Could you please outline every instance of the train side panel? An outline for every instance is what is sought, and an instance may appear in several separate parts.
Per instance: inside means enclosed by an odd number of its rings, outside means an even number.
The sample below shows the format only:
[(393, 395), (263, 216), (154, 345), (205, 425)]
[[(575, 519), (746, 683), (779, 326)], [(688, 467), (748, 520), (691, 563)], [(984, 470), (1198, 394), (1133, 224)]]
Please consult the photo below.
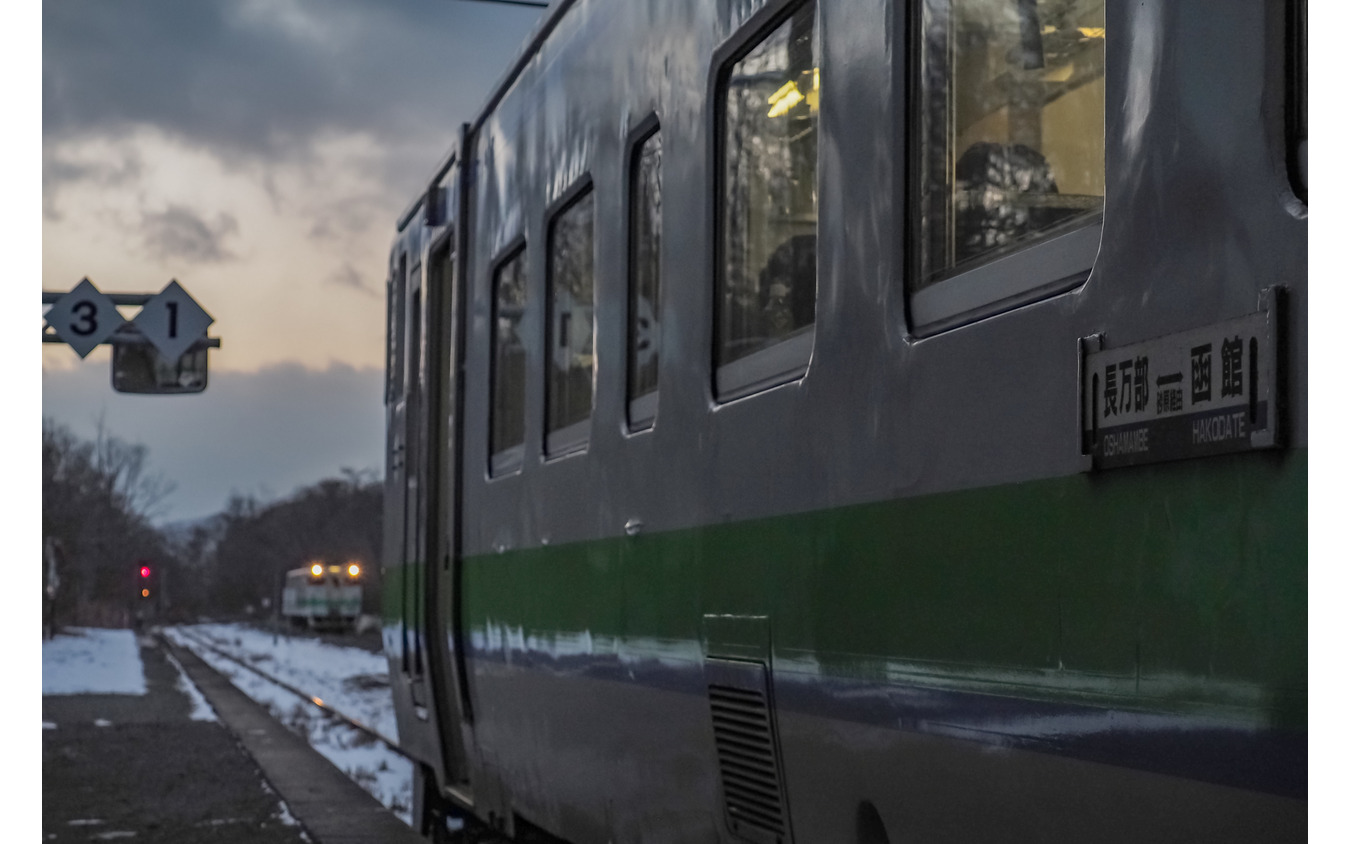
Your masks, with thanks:
[[(879, 0), (820, 2), (817, 288), (813, 347), (804, 377), (731, 400), (717, 400), (713, 360), (717, 247), (718, 77), (755, 34), (779, 24), (793, 3), (622, 3), (574, 2), (471, 136), (461, 481), (458, 517), (460, 592), (443, 612), (462, 611), (465, 756), (475, 813), (509, 827), (516, 816), (574, 842), (756, 840), (764, 830), (790, 841), (903, 840), (1269, 840), (1307, 834), (1307, 210), (1290, 185), (1285, 146), (1286, 23), (1279, 6), (1250, 0), (1197, 9), (1155, 0), (1105, 4), (1105, 202), (1091, 275), (1001, 311), (920, 327), (909, 296), (914, 20)], [(1279, 448), (1095, 471), (1083, 448), (1085, 337), (1119, 349), (1258, 313), (1278, 287), (1282, 438)], [(594, 197), (594, 397), (582, 450), (547, 455), (551, 225), (586, 190)], [(659, 405), (650, 429), (629, 430), (625, 384), (630, 163), (632, 137), (655, 118), (662, 140), (664, 238)], [(524, 261), (522, 443), (509, 470), (493, 472), (494, 332), (502, 327), (497, 284), (515, 256)], [(428, 622), (403, 604), (387, 608), (386, 647), (399, 671)], [(767, 739), (739, 769), (726, 752), (740, 717)], [(448, 673), (454, 630), (432, 629), (446, 645), (429, 669)], [(396, 693), (401, 725), (416, 712), (411, 687)], [(422, 728), (427, 759), (448, 734)], [(391, 550), (411, 582), (428, 576)]]

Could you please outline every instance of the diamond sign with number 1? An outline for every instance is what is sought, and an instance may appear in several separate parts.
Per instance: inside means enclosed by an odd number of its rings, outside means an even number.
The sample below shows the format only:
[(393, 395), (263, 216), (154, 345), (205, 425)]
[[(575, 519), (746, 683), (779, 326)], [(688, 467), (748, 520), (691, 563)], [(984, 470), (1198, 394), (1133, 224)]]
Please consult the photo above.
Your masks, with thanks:
[(177, 361), (194, 343), (204, 338), (213, 318), (174, 280), (159, 293), (146, 302), (141, 311), (131, 322), (156, 348), (167, 361)]

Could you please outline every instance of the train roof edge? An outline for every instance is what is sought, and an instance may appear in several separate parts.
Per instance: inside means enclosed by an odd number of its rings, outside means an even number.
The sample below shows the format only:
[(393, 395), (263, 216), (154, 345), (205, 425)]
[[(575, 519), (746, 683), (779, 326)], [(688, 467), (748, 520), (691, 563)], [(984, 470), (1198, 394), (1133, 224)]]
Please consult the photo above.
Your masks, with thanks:
[[(579, 0), (557, 0), (542, 15), (505, 72), (489, 90), (489, 94), (481, 106), (473, 112), (473, 118), (464, 124), (468, 128), (464, 134), (471, 135), (477, 131), (534, 57), (562, 18)], [(419, 208), (425, 205), (428, 194), (453, 163), (458, 151), (459, 137), (456, 138), (433, 169), (432, 174), (426, 185), (397, 217), (396, 232), (402, 232), (415, 216)]]

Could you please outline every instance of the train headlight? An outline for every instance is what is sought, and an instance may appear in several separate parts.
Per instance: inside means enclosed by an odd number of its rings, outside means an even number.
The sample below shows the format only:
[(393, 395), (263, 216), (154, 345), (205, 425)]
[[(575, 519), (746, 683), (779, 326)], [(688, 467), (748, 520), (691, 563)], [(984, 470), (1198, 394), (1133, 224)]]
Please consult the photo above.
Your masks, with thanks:
[(318, 563), (314, 563), (310, 569), (312, 576), (317, 578), (322, 576), (323, 572), (323, 566)]
[(355, 578), (359, 576), (361, 569), (359, 565), (355, 563), (351, 563), (348, 567), (348, 573), (350, 577)]

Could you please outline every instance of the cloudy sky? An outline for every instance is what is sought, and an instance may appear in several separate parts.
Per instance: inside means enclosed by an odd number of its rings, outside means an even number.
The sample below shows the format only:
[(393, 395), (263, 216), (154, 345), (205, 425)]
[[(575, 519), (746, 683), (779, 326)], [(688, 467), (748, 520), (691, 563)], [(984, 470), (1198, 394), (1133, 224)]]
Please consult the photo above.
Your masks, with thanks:
[(49, 0), (41, 5), (41, 273), (43, 290), (67, 291), (87, 275), (103, 292), (156, 292), (174, 278), (217, 320), (210, 331), (223, 345), (210, 353), (210, 387), (203, 395), (167, 397), (123, 396), (109, 388), (109, 351), (103, 346), (83, 361), (64, 344), (42, 347), (42, 413), (88, 437), (100, 416), (113, 435), (149, 445), (152, 467), (178, 486), (159, 520), (195, 518), (220, 511), (232, 492), (275, 498), (347, 468), (383, 472), (381, 396), (385, 262), (395, 222), (447, 149), (458, 125), (471, 119), (539, 19), (540, 9), (460, 0), (130, 0), (116, 3)]

